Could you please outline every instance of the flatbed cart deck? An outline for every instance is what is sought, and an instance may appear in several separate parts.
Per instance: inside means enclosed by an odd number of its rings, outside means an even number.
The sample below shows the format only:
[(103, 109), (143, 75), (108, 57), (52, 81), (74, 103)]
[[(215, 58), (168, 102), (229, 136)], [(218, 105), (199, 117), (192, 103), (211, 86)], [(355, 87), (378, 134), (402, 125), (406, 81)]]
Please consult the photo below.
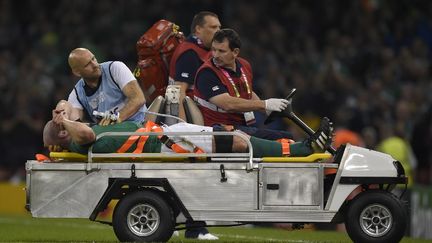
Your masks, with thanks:
[[(381, 242), (387, 241), (389, 237), (399, 237), (399, 232), (406, 227), (406, 210), (403, 203), (390, 192), (397, 183), (407, 183), (402, 166), (388, 155), (347, 144), (333, 156), (328, 153), (316, 154), (306, 157), (264, 158), (252, 158), (251, 153), (231, 154), (97, 154), (91, 153), (87, 156), (70, 153), (52, 153), (51, 156), (59, 162), (42, 163), (37, 161), (28, 161), (26, 165), (27, 175), (27, 206), (33, 217), (72, 218), (87, 218), (95, 220), (99, 212), (103, 211), (111, 200), (120, 199), (114, 211), (112, 224), (117, 237), (122, 241), (168, 241), (176, 225), (184, 223), (186, 219), (205, 221), (250, 223), (261, 222), (280, 222), (303, 223), (323, 222), (346, 223), (348, 232), (352, 238), (371, 239)], [(348, 196), (360, 188), (361, 193), (349, 201)], [(367, 218), (370, 213), (371, 220), (360, 221), (359, 217)], [(349, 220), (352, 214), (357, 214), (357, 220)], [(380, 185), (378, 189), (372, 189), (371, 184)], [(329, 175), (325, 174), (330, 170), (337, 172)]]
[[(337, 150), (327, 149), (331, 153), (313, 154), (307, 157), (253, 158), (253, 149), (247, 137), (238, 132), (164, 133), (169, 136), (196, 135), (236, 135), (244, 139), (248, 146), (248, 153), (166, 154), (126, 154), (122, 153), (96, 154), (89, 150), (88, 156), (72, 154), (51, 154), (58, 162), (41, 163), (33, 160), (26, 162), (26, 207), (34, 217), (71, 218), (87, 218), (95, 220), (99, 212), (103, 211), (111, 200), (119, 200), (114, 210), (112, 224), (115, 233), (120, 241), (164, 242), (169, 240), (176, 226), (187, 220), (248, 223), (271, 222), (304, 223), (326, 222), (337, 223), (344, 222), (349, 236), (355, 242), (399, 242), (403, 236), (407, 226), (407, 207), (394, 192), (396, 184), (408, 185), (402, 164), (387, 154), (347, 144)], [(293, 113), (291, 105), (295, 89), (286, 97), (289, 101), (287, 116), (310, 136), (315, 132)], [(107, 133), (97, 136), (158, 135), (162, 133)]]

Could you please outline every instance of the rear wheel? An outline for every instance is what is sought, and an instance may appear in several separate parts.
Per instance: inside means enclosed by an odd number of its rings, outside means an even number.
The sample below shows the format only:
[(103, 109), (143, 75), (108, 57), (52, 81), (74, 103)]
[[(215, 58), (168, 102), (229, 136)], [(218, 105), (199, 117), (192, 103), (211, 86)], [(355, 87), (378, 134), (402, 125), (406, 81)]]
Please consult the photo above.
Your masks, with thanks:
[(403, 203), (391, 193), (379, 190), (372, 191), (367, 191), (362, 193), (352, 200), (348, 206), (347, 212), (345, 216), (345, 222), (348, 234), (354, 242), (399, 242), (403, 236), (405, 232), (407, 224), (407, 211)]
[(162, 242), (168, 241), (173, 232), (174, 226), (174, 219), (172, 209), (158, 193), (150, 191), (141, 191), (127, 195), (118, 202), (113, 215), (113, 226), (115, 234), (120, 241)]

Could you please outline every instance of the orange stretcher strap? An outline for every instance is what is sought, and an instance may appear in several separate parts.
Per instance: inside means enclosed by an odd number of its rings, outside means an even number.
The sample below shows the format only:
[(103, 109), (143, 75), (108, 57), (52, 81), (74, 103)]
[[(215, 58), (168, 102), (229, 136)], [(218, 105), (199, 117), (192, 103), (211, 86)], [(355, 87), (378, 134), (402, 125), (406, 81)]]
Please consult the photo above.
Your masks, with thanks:
[(178, 153), (188, 153), (191, 152), (183, 148), (179, 145), (175, 143), (173, 143), (170, 148), (171, 149), (175, 152)]
[(204, 150), (197, 146), (195, 146), (193, 152), (195, 153), (202, 154), (200, 153), (205, 153)]
[[(141, 141), (140, 136), (134, 135), (132, 136), (130, 136), (125, 142), (117, 151), (118, 153), (122, 153), (126, 152), (139, 138)], [(144, 128), (140, 128), (135, 131), (137, 132), (145, 132), (145, 130)]]
[[(119, 153), (124, 153), (130, 149), (130, 147), (138, 141), (136, 148), (133, 152), (134, 153), (142, 153), (145, 144), (149, 136), (145, 136), (131, 135), (126, 141), (117, 151)], [(158, 125), (150, 121), (146, 123), (145, 127), (140, 128), (135, 131), (136, 132), (160, 132), (163, 130)]]
[(290, 154), (290, 143), (294, 142), (293, 141), (293, 140), (283, 138), (281, 139), (275, 140), (280, 143), (282, 147), (282, 155), (285, 156), (289, 156)]
[(51, 161), (51, 159), (47, 156), (43, 154), (35, 154), (35, 157), (38, 162)]
[[(160, 141), (166, 146), (170, 149), (177, 153), (189, 153), (192, 152), (186, 149), (185, 149), (176, 143), (171, 139), (167, 136), (165, 135), (160, 137)], [(189, 143), (193, 148), (193, 152), (196, 153), (204, 153), (204, 150), (197, 146), (191, 142), (184, 139), (183, 140), (183, 141)]]
[[(150, 121), (148, 121), (145, 126), (144, 130), (146, 131), (144, 132), (163, 132), (162, 128), (156, 124)], [(142, 153), (144, 149), (144, 146), (149, 136), (141, 136), (138, 142), (137, 147), (133, 152), (134, 153)], [(162, 136), (158, 136), (159, 138)]]

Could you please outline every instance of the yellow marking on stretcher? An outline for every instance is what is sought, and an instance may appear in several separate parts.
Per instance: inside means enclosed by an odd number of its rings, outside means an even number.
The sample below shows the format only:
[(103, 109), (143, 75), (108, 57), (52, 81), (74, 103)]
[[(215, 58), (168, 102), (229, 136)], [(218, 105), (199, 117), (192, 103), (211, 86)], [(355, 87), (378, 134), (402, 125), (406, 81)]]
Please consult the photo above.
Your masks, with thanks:
[[(141, 157), (143, 158), (134, 157), (132, 153), (130, 157), (122, 158), (115, 158), (103, 157), (93, 158), (93, 161), (102, 162), (110, 162), (114, 161), (127, 162), (183, 162), (191, 160), (189, 157), (163, 157), (155, 155), (154, 157)], [(50, 152), (50, 158), (55, 161), (62, 162), (87, 162), (89, 158), (85, 155), (73, 152)], [(196, 162), (202, 162), (206, 161), (206, 158), (196, 158)]]
[(305, 157), (265, 157), (261, 160), (264, 162), (273, 162), (271, 163), (278, 162), (282, 162), (280, 163), (287, 162), (315, 162), (321, 160), (328, 159), (332, 157), (332, 155), (328, 153), (315, 153)]
[[(103, 157), (93, 158), (94, 161), (101, 162), (110, 162), (114, 161), (129, 162), (133, 161), (134, 162), (189, 162), (190, 158), (188, 157), (162, 157), (155, 155), (154, 157), (134, 158), (132, 153), (131, 157), (123, 158), (105, 158)], [(315, 162), (321, 160), (328, 159), (332, 157), (332, 155), (328, 153), (315, 153), (305, 157), (266, 157), (262, 158), (262, 162), (282, 163), (285, 162)], [(89, 158), (85, 155), (73, 152), (51, 152), (49, 157), (55, 161), (62, 162), (87, 162)], [(205, 162), (207, 158), (196, 158), (197, 161), (201, 162)]]
[(50, 156), (51, 159), (58, 160), (77, 161), (87, 161), (87, 157), (88, 156), (73, 152), (50, 152), (49, 156)]

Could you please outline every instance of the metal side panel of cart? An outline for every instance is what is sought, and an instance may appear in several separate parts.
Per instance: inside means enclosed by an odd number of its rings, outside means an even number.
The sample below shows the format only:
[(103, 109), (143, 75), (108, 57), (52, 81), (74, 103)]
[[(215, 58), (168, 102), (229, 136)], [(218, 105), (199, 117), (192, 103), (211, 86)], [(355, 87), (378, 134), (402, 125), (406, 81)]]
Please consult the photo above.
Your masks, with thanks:
[(76, 218), (88, 218), (91, 213), (106, 189), (108, 184), (108, 177), (109, 172), (103, 171), (87, 174), (85, 170), (85, 164), (44, 164), (34, 161), (30, 161), (26, 163), (27, 175), (27, 200), (33, 217), (53, 217)]
[[(324, 168), (329, 167), (336, 168), (335, 164), (305, 163), (261, 163), (258, 167), (258, 181), (257, 185), (258, 205), (256, 209), (251, 209), (242, 205), (233, 205), (236, 201), (230, 201), (230, 197), (236, 197), (236, 195), (227, 195), (224, 193), (220, 195), (221, 200), (225, 201), (226, 209), (222, 210), (215, 208), (208, 207), (201, 210), (189, 210), (192, 217), (197, 220), (214, 221), (266, 222), (331, 222), (337, 211), (327, 211), (323, 209), (323, 174)], [(243, 190), (251, 190), (247, 186), (240, 189)], [(239, 176), (244, 176), (249, 173), (245, 172)], [(227, 176), (227, 182), (230, 182), (230, 176)]]
[[(157, 164), (157, 169), (154, 164), (151, 169), (137, 169), (137, 178), (144, 178), (149, 177), (158, 178), (167, 178), (170, 184), (186, 208), (190, 212), (204, 210), (253, 210), (257, 209), (258, 196), (257, 193), (257, 171), (247, 172), (245, 163), (220, 163), (214, 162), (212, 163), (196, 163), (174, 164), (168, 167), (163, 164)], [(222, 180), (222, 174), (220, 168), (223, 164), (226, 181)]]
[[(336, 212), (323, 211), (323, 190), (322, 177), (325, 164), (311, 163), (261, 163), (256, 170), (247, 171), (245, 163), (214, 162), (212, 163), (135, 163), (135, 175), (139, 178), (166, 178), (192, 217), (196, 220), (218, 221), (271, 222), (330, 222)], [(27, 187), (31, 212), (34, 217), (65, 217), (88, 218), (107, 188), (109, 178), (131, 178), (131, 167), (134, 163), (95, 163), (90, 173), (86, 172), (87, 163), (40, 163), (30, 160), (27, 164)], [(224, 176), (220, 166), (224, 166)]]
[[(88, 218), (107, 188), (109, 178), (130, 178), (132, 163), (108, 163), (92, 164), (96, 168), (88, 174), (85, 163), (40, 163), (31, 160), (27, 164), (27, 193), (31, 212), (34, 217), (63, 217)], [(225, 174), (227, 181), (221, 183), (221, 176), (220, 163), (135, 163), (135, 171), (137, 178), (167, 178), (182, 202), (188, 210), (257, 210), (258, 197), (257, 192), (257, 172), (247, 173), (245, 163), (230, 163), (224, 164)]]

